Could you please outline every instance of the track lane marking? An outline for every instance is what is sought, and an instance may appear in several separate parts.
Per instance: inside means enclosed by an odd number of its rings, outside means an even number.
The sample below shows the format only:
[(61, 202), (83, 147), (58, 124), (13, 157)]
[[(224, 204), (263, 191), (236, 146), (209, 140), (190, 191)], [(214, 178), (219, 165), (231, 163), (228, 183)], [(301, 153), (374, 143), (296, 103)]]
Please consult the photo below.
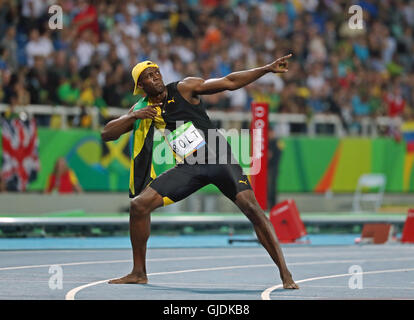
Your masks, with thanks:
[[(86, 261), (81, 262), (61, 263), (54, 263), (38, 265), (13, 266), (7, 267), (0, 267), (0, 271), (25, 269), (36, 268), (50, 267), (52, 265), (68, 266), (87, 265), (92, 264), (119, 263), (123, 263), (132, 262), (132, 259), (124, 259), (120, 260), (108, 260)], [(146, 260), (149, 262), (174, 261), (196, 260), (217, 259), (239, 258), (262, 257), (269, 257), (269, 254), (259, 254), (257, 255), (238, 255), (226, 256), (222, 255), (216, 256), (182, 257), (160, 258), (150, 258)], [(284, 257), (300, 257), (315, 256), (315, 254), (306, 254), (285, 254)], [(327, 253), (323, 255), (318, 255), (318, 257), (322, 257), (335, 256), (339, 254), (336, 252), (334, 253)], [(383, 261), (384, 259), (376, 260), (374, 259), (358, 259), (358, 261)], [(412, 258), (399, 258), (395, 259), (391, 259), (394, 261), (403, 260), (412, 260)], [(361, 253), (350, 252), (345, 254), (355, 255), (359, 255)], [(288, 265), (294, 265), (298, 263), (288, 263)], [(390, 259), (385, 259), (387, 261)], [(340, 253), (343, 255), (343, 252)], [(351, 260), (354, 261), (355, 259)]]
[[(180, 270), (164, 272), (160, 272), (148, 274), (147, 276), (153, 276), (162, 275), (177, 274), (195, 272), (210, 271), (227, 270), (238, 269), (242, 269), (256, 267), (265, 267), (274, 266), (273, 262), (272, 264), (247, 265), (235, 266), (218, 267), (210, 268), (190, 269), (184, 270)], [(69, 291), (65, 296), (65, 300), (75, 300), (75, 295), (80, 291), (86, 288), (107, 282), (113, 278), (89, 283), (75, 288)]]
[[(297, 284), (307, 282), (326, 279), (336, 278), (349, 276), (353, 276), (358, 274), (362, 275), (373, 274), (388, 273), (401, 272), (405, 272), (414, 271), (414, 268), (408, 268), (404, 269), (400, 269), (382, 270), (372, 271), (357, 273), (349, 273), (333, 275), (318, 277), (311, 278), (295, 281)], [(268, 288), (262, 292), (261, 296), (262, 300), (271, 300), (270, 295), (274, 290), (278, 289), (283, 288), (283, 284), (278, 284), (280, 285), (273, 286)]]
[[(0, 271), (9, 270), (16, 270), (23, 269), (38, 268), (49, 267), (52, 265), (66, 266), (89, 265), (87, 264), (123, 263), (132, 262), (132, 259), (124, 259), (122, 260), (112, 260), (90, 261), (79, 262), (65, 263), (54, 263), (38, 265), (15, 266), (11, 267), (1, 267)], [(196, 260), (219, 259), (238, 258), (263, 257), (268, 256), (264, 254), (262, 255), (248, 255), (226, 256), (214, 256), (184, 257), (158, 258), (153, 258), (147, 259), (147, 262), (177, 261)]]
[[(274, 263), (269, 264), (265, 264), (234, 266), (217, 267), (196, 269), (178, 270), (174, 271), (160, 272), (148, 274), (147, 276), (167, 275), (172, 274), (187, 273), (192, 272), (215, 271), (223, 270), (240, 269), (254, 268), (263, 267), (275, 267)], [(389, 262), (410, 260), (414, 260), (414, 256), (413, 258), (407, 258), (385, 259), (373, 259), (369, 260), (365, 259), (341, 260), (313, 261), (306, 262), (288, 263), (288, 266), (301, 265), (333, 264), (338, 263), (370, 262), (377, 262), (382, 261)], [(65, 299), (68, 300), (74, 300), (77, 293), (82, 290), (89, 287), (101, 284), (107, 282), (113, 278), (90, 283), (77, 287), (71, 290), (66, 294)], [(272, 288), (276, 288), (268, 292), (270, 296), (270, 292), (284, 285), (280, 285), (274, 286), (265, 290), (262, 294)], [(304, 280), (294, 281), (297, 283), (309, 281), (313, 281), (306, 279)], [(315, 280), (323, 277), (317, 278), (309, 278)], [(354, 274), (345, 274), (348, 275), (356, 275)]]

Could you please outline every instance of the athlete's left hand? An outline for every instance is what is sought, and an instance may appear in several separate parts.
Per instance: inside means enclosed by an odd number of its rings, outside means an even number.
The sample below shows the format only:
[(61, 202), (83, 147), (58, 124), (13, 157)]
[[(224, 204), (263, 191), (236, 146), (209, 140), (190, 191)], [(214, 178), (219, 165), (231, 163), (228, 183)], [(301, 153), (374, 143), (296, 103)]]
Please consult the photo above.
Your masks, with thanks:
[(267, 65), (268, 71), (274, 73), (284, 73), (288, 71), (288, 60), (291, 56), (292, 58), (292, 54), (289, 54), (278, 59), (271, 63), (272, 64)]

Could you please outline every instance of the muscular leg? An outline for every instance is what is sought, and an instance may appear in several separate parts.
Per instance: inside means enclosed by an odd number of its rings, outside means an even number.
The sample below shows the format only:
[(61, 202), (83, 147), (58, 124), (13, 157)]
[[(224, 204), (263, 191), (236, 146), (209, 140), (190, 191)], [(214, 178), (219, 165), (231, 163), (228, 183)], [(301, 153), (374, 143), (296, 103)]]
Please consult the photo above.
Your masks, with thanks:
[(299, 289), (299, 286), (293, 281), (292, 276), (288, 269), (281, 249), (279, 245), (278, 240), (270, 220), (268, 219), (258, 203), (252, 190), (240, 191), (236, 196), (235, 203), (253, 224), (256, 233), (261, 244), (262, 244), (278, 267), (280, 275), (285, 289)]
[(110, 280), (109, 283), (114, 284), (122, 284), (131, 283), (144, 284), (148, 282), (146, 271), (146, 266), (145, 262), (147, 243), (150, 233), (150, 213), (155, 209), (163, 205), (162, 196), (150, 187), (146, 187), (138, 196), (131, 200), (130, 211), (130, 236), (133, 253), (133, 269), (131, 273), (121, 278)]
[(167, 197), (172, 201), (178, 202), (207, 184), (202, 175), (198, 174), (199, 169), (190, 165), (178, 165), (163, 173), (151, 182), (150, 186), (146, 187), (138, 196), (131, 200), (130, 215), (130, 235), (133, 252), (133, 256), (134, 264), (132, 272), (123, 278), (111, 280), (110, 283), (122, 284), (123, 283), (148, 283), (145, 266), (146, 246), (150, 233), (150, 213), (155, 209), (163, 205), (163, 197)]

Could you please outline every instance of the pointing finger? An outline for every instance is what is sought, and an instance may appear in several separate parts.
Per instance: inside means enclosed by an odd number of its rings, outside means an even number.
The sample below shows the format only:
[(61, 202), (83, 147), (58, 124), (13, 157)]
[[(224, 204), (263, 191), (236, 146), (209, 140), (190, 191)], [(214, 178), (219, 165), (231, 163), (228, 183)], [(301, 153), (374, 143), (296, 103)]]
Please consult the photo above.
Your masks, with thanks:
[(278, 60), (283, 60), (288, 59), (293, 56), (291, 55), (293, 54), (289, 54), (287, 55), (282, 57)]

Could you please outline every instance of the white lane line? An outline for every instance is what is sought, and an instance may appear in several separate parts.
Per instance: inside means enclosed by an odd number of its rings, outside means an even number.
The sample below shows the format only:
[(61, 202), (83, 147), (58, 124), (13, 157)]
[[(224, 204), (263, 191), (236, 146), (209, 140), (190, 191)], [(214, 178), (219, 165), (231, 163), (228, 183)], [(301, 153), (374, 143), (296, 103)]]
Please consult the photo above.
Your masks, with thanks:
[[(148, 276), (152, 276), (173, 274), (194, 272), (211, 271), (238, 269), (254, 268), (261, 267), (276, 267), (273, 263), (269, 264), (251, 265), (237, 266), (215, 267), (210, 268), (194, 269), (181, 270), (164, 272), (160, 272), (156, 273), (148, 274)], [(377, 262), (381, 261), (386, 262), (401, 261), (410, 260), (414, 260), (414, 256), (413, 258), (398, 258), (390, 260), (391, 259), (373, 259), (369, 260), (365, 259), (341, 260), (312, 261), (306, 262), (288, 263), (288, 266), (299, 265), (312, 265), (344, 263), (367, 262)], [(107, 282), (112, 279), (108, 279), (99, 281), (86, 284), (82, 286), (77, 287), (69, 291), (66, 296), (66, 300), (74, 300), (77, 293), (82, 290), (89, 287), (101, 284)], [(299, 281), (304, 282), (304, 279)]]
[[(274, 266), (273, 262), (272, 264), (250, 265), (233, 266), (219, 267), (209, 268), (193, 269), (181, 270), (165, 272), (161, 272), (149, 274), (147, 275), (149, 276), (166, 275), (173, 274), (188, 273), (192, 272), (213, 271), (221, 270), (242, 269), (258, 267), (265, 267)], [(73, 289), (68, 292), (65, 297), (66, 300), (74, 300), (77, 293), (82, 290), (86, 288), (107, 282), (112, 279), (105, 279), (107, 280), (102, 280), (86, 284), (87, 285), (80, 286)]]
[(82, 262), (64, 263), (58, 264), (60, 263), (54, 263), (38, 265), (14, 266), (16, 267), (6, 267), (0, 268), (0, 271), (9, 270), (29, 269), (34, 268), (38, 268), (49, 267), (52, 265), (67, 266), (82, 265), (95, 264), (116, 263), (122, 263), (129, 262), (132, 260), (111, 260), (107, 261), (90, 261)]
[(340, 263), (346, 263), (361, 262), (365, 263), (376, 262), (388, 262), (403, 261), (407, 261), (414, 260), (414, 256), (410, 258), (397, 258), (389, 259), (391, 258), (385, 259), (386, 258), (376, 259), (371, 259), (363, 258), (357, 259), (337, 260), (326, 260), (322, 262), (320, 260), (316, 261), (301, 262), (291, 263), (287, 263), (288, 266), (305, 265), (323, 264)]
[(90, 283), (80, 286), (73, 289), (68, 292), (65, 297), (65, 300), (75, 300), (75, 295), (80, 291), (86, 288), (97, 285), (103, 283), (107, 283), (107, 282), (112, 279), (107, 279), (98, 281)]
[(278, 297), (283, 298), (288, 298), (289, 300), (296, 299), (304, 299), (321, 300), (329, 300), (333, 298), (329, 297), (322, 297), (318, 295), (319, 296), (306, 296), (288, 295), (278, 295)]
[[(0, 268), (0, 271), (13, 270), (49, 267), (52, 265), (70, 266), (97, 264), (126, 263), (131, 262), (131, 258), (126, 260), (114, 260), (92, 261), (79, 262), (65, 263), (54, 263), (38, 265), (30, 265), (22, 266), (4, 267)], [(240, 255), (236, 256), (211, 256), (189, 257), (160, 258), (146, 259), (150, 262), (175, 261), (196, 260), (218, 259), (239, 258), (261, 257), (265, 257), (268, 255)], [(325, 261), (325, 263), (335, 263), (361, 261), (373, 262), (384, 261), (397, 261), (414, 260), (414, 258), (406, 258), (384, 259), (368, 259), (337, 260)], [(318, 261), (312, 261), (310, 262), (304, 262), (288, 263), (289, 266), (298, 265), (307, 265), (318, 264), (322, 262)]]
[(46, 253), (44, 254), (53, 253), (73, 253), (71, 252), (80, 253), (99, 253), (103, 252), (107, 253), (109, 251), (128, 251), (132, 250), (127, 248), (123, 249), (117, 248), (95, 249), (97, 250), (91, 249), (84, 249), (81, 248), (77, 249), (36, 249), (8, 250), (1, 250), (0, 248), (0, 255), (3, 254), (21, 254), (26, 255), (29, 253)]
[[(301, 253), (301, 252), (289, 254), (289, 253), (284, 256), (317, 256), (334, 255), (339, 254), (338, 247), (349, 249), (353, 251), (344, 251), (343, 249), (339, 252), (342, 254), (354, 254), (356, 249), (361, 250), (361, 253), (365, 254), (370, 253), (375, 254), (381, 250), (381, 254), (386, 253), (385, 254), (406, 251), (410, 252), (414, 250), (414, 245), (410, 245), (404, 244), (405, 245), (391, 244), (384, 244), (380, 246), (366, 245), (326, 246), (321, 246), (313, 247), (314, 253)], [(114, 252), (130, 251), (130, 248), (109, 248), (107, 249), (99, 249), (95, 250), (91, 249), (79, 249), (75, 250), (69, 249), (51, 249), (44, 250), (40, 249), (26, 250), (0, 250), (0, 255), (18, 254), (26, 255), (32, 253), (69, 253), (73, 252), (78, 253), (91, 253)], [(284, 247), (283, 250), (295, 252), (303, 249), (299, 247)], [(148, 248), (155, 251), (163, 251), (165, 250), (169, 251), (173, 248)], [(230, 248), (231, 249), (236, 249), (242, 251), (246, 251), (246, 248)], [(179, 251), (185, 250), (182, 248), (175, 248)], [(329, 253), (326, 251), (331, 251), (333, 248), (335, 252)], [(217, 248), (227, 250), (228, 248)], [(196, 249), (205, 250), (201, 248)]]
[[(410, 246), (409, 244), (400, 245), (390, 244), (391, 245), (384, 244), (380, 246), (366, 245), (327, 246), (316, 246), (311, 248), (316, 252), (308, 254), (309, 250), (300, 252), (303, 248), (299, 247), (284, 247), (283, 249), (287, 251), (299, 251), (298, 253), (288, 254), (284, 256), (314, 256), (338, 254), (338, 247), (345, 248), (341, 250), (341, 254), (351, 254), (355, 253), (355, 249), (361, 250), (361, 253), (370, 253), (374, 254), (380, 251), (389, 251), (385, 253), (393, 253), (397, 251), (414, 251), (414, 245)], [(0, 255), (18, 254), (25, 255), (32, 253), (70, 253), (74, 252), (79, 254), (84, 253), (96, 253), (119, 252), (126, 251), (130, 252), (131, 248), (108, 248), (106, 249), (49, 249), (11, 250), (0, 250)], [(245, 251), (250, 248), (235, 247), (233, 248), (214, 248), (224, 252), (226, 249)], [(148, 248), (151, 250), (158, 251), (169, 251), (174, 248)], [(186, 250), (188, 248), (175, 248), (178, 251)], [(207, 250), (202, 248), (194, 248), (198, 250)], [(334, 250), (333, 254), (326, 251), (331, 251)], [(352, 249), (349, 251), (345, 251), (345, 249)], [(261, 248), (252, 248), (256, 250)]]
[[(364, 289), (372, 289), (391, 290), (414, 290), (414, 287), (399, 287), (381, 286), (365, 286), (364, 284)], [(340, 288), (345, 289), (350, 287), (347, 286), (340, 286), (322, 285), (306, 285), (302, 287), (313, 288)]]
[[(9, 270), (17, 270), (21, 269), (38, 268), (49, 267), (52, 265), (69, 266), (96, 264), (124, 263), (131, 262), (133, 260), (129, 259), (127, 260), (113, 260), (91, 261), (80, 262), (64, 263), (54, 263), (38, 265), (15, 266), (13, 267), (4, 267), (0, 268), (0, 271)], [(266, 255), (252, 255), (218, 256), (214, 256), (184, 257), (158, 258), (147, 259), (148, 262), (177, 261), (194, 260), (205, 260), (216, 259), (241, 258), (262, 257), (266, 257)]]
[[(295, 281), (297, 284), (307, 282), (325, 279), (336, 278), (341, 277), (352, 276), (356, 274), (354, 273), (347, 273), (345, 274), (341, 274), (333, 275), (318, 277), (310, 278), (297, 281)], [(414, 268), (408, 268), (404, 269), (400, 269), (382, 270), (363, 272), (359, 274), (369, 274), (392, 273), (401, 272), (405, 272), (414, 271)], [(261, 295), (262, 300), (271, 300), (270, 297), (271, 292), (272, 292), (277, 289), (282, 288), (283, 288), (283, 284), (278, 284), (280, 285), (273, 286), (263, 291)]]
[[(0, 267), (0, 271), (25, 269), (50, 267), (52, 265), (68, 266), (87, 265), (94, 264), (127, 263), (133, 261), (130, 259), (125, 259), (121, 260), (112, 260), (90, 261), (79, 262), (63, 263), (54, 263), (38, 265), (13, 266), (11, 267)], [(226, 256), (222, 255), (216, 256), (183, 257), (161, 258), (150, 258), (146, 260), (149, 262), (176, 261), (197, 260), (240, 258), (244, 258), (269, 257), (268, 254), (257, 254), (255, 255), (238, 255)], [(340, 252), (320, 254), (311, 253), (297, 254), (285, 254), (285, 257), (298, 257), (317, 256), (318, 258), (325, 257), (340, 255), (360, 255), (360, 253), (354, 252)], [(288, 265), (295, 265), (303, 263), (301, 262), (297, 263), (291, 263)], [(369, 259), (369, 261), (383, 261), (382, 258), (381, 260)], [(411, 260), (411, 258), (402, 258), (402, 260)], [(394, 261), (398, 261), (400, 259), (391, 259)], [(368, 260), (366, 259), (359, 259), (359, 261), (364, 260)], [(385, 259), (384, 261), (388, 261), (390, 259)]]

